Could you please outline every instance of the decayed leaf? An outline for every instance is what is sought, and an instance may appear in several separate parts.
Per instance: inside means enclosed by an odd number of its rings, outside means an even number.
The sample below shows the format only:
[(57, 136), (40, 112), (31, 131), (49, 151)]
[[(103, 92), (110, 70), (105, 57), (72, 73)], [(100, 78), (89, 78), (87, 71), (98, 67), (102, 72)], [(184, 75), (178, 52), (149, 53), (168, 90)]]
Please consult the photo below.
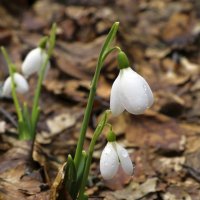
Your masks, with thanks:
[(67, 163), (64, 163), (61, 168), (60, 168), (54, 181), (51, 187), (50, 194), (50, 200), (56, 200), (58, 195), (58, 193), (60, 189), (62, 186), (64, 175), (64, 168), (66, 164)]
[(5, 131), (6, 125), (5, 121), (0, 121), (0, 133), (4, 133)]
[(199, 72), (200, 66), (196, 64), (190, 62), (187, 58), (183, 57), (181, 57), (180, 61), (185, 70), (185, 71), (189, 72), (194, 73), (194, 74)]
[(153, 114), (153, 113), (149, 115), (137, 116), (132, 117), (132, 120), (130, 120), (126, 130), (126, 137), (128, 141), (132, 142), (137, 146), (144, 146), (148, 145), (148, 146), (156, 148), (159, 152), (159, 153), (180, 152), (184, 151), (186, 140), (184, 136), (184, 129), (183, 129), (173, 120), (163, 115)]
[(182, 13), (174, 13), (170, 18), (167, 24), (166, 25), (163, 30), (162, 36), (165, 41), (177, 44), (185, 43), (187, 42), (187, 38), (190, 33), (191, 35), (190, 31), (192, 27), (192, 24), (188, 23), (190, 22), (190, 16), (187, 15)]
[(127, 200), (136, 200), (141, 198), (145, 196), (150, 193), (156, 192), (157, 190), (157, 183), (158, 179), (156, 178), (148, 178), (143, 184), (139, 184), (132, 182), (128, 187), (121, 190), (116, 191), (112, 192), (106, 192), (104, 193), (105, 197), (104, 199), (107, 200), (113, 199), (114, 196), (116, 200), (119, 200), (124, 199), (125, 196)]
[(168, 187), (168, 191), (162, 195), (163, 199), (166, 200), (178, 200), (182, 199), (189, 200), (193, 200), (193, 199), (188, 192), (183, 189), (183, 188), (177, 186), (173, 186), (169, 188)]
[(196, 152), (190, 153), (187, 155), (186, 156), (186, 162), (184, 166), (189, 174), (195, 179), (199, 181), (200, 181), (200, 174), (199, 176), (200, 170), (200, 153), (199, 148)]
[[(15, 199), (13, 198), (18, 197), (21, 199), (27, 199), (24, 197), (34, 195), (40, 192), (41, 192), (41, 186), (45, 185), (39, 170), (34, 170), (33, 164), (29, 156), (30, 156), (30, 152), (31, 142), (23, 141), (17, 141), (17, 140), (13, 138), (13, 139), (9, 141), (14, 141), (13, 146), (5, 153), (1, 156), (0, 161), (0, 170), (1, 184), (2, 190), (0, 190), (0, 198), (2, 195), (2, 199)], [(4, 187), (8, 189), (5, 190)]]
[[(61, 168), (60, 168), (54, 181), (51, 187), (50, 192), (50, 200), (58, 200), (59, 194), (60, 191), (63, 190), (63, 185), (64, 173), (64, 169), (66, 165), (66, 163), (64, 163)], [(63, 193), (67, 196), (65, 196), (65, 200), (72, 200), (67, 191), (66, 191)], [(65, 187), (64, 190), (66, 190)]]
[(48, 127), (51, 133), (52, 134), (54, 135), (59, 133), (64, 130), (71, 127), (75, 124), (76, 120), (76, 116), (68, 113), (64, 113), (62, 114), (61, 114), (53, 118), (54, 119), (49, 119), (47, 122)]

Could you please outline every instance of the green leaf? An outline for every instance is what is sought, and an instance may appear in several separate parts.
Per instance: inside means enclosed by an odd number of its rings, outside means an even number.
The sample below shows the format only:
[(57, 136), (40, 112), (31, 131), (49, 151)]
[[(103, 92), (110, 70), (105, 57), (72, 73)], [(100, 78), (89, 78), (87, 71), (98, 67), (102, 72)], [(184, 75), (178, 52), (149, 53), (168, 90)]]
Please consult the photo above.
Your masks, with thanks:
[(40, 107), (38, 106), (35, 110), (34, 108), (34, 112), (32, 114), (31, 123), (32, 127), (32, 131), (35, 138), (36, 130), (36, 128), (40, 113)]
[(31, 134), (30, 134), (28, 129), (24, 121), (19, 120), (18, 122), (18, 126), (19, 138), (21, 140), (32, 140), (32, 138)]
[(72, 189), (75, 188), (77, 176), (76, 168), (73, 160), (71, 156), (72, 155), (68, 155), (67, 163), (65, 167), (65, 171), (64, 184), (67, 189), (72, 197), (73, 199), (73, 193), (70, 191), (74, 190)]
[(29, 112), (28, 107), (26, 102), (24, 102), (22, 112), (24, 120), (25, 125), (26, 123), (27, 128), (30, 132), (31, 136), (32, 135), (32, 131), (31, 118)]
[(115, 22), (112, 26), (109, 32), (105, 42), (104, 43), (103, 47), (102, 47), (100, 55), (100, 59), (102, 59), (103, 56), (107, 51), (113, 41), (115, 37), (119, 26), (119, 22)]
[(83, 200), (88, 200), (88, 197), (85, 193), (83, 196)]
[(86, 161), (87, 159), (87, 153), (84, 151), (82, 151), (82, 155), (80, 163), (78, 168), (77, 175), (77, 181), (78, 183), (80, 179), (81, 181), (83, 174), (84, 170)]
[(45, 49), (49, 38), (47, 37), (49, 36), (45, 36), (40, 40), (39, 45), (39, 46), (41, 49)]
[(79, 191), (80, 186), (82, 181), (83, 175), (85, 168), (85, 166), (87, 158), (87, 153), (84, 151), (82, 151), (82, 154), (80, 162), (78, 167), (77, 174), (76, 187), (72, 188), (72, 196), (75, 197), (76, 197)]
[(49, 43), (48, 55), (50, 56), (51, 55), (55, 45), (56, 37), (56, 31), (57, 27), (55, 22), (52, 26), (50, 34)]

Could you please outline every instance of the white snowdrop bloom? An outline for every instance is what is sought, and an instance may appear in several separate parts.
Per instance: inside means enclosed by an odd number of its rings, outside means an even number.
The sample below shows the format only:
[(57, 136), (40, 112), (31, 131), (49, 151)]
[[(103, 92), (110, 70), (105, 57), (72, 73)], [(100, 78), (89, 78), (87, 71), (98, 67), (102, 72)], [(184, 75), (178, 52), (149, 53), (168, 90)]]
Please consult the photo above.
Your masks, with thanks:
[(101, 155), (100, 162), (100, 171), (103, 178), (107, 180), (113, 178), (116, 174), (120, 165), (125, 173), (128, 175), (132, 175), (133, 173), (133, 165), (128, 153), (127, 150), (120, 145), (116, 142), (108, 142), (103, 151)]
[[(29, 86), (26, 80), (22, 75), (18, 73), (14, 73), (14, 82), (16, 86), (16, 92), (19, 93), (23, 94), (24, 93), (28, 91), (29, 90)], [(11, 77), (9, 76), (4, 83), (2, 91), (2, 95), (6, 97), (9, 97), (11, 95), (12, 89), (12, 84)]]
[(110, 103), (110, 108), (112, 112), (113, 115), (116, 116), (120, 114), (125, 110), (129, 111), (128, 112), (136, 115), (144, 113), (144, 111), (152, 105), (154, 100), (152, 92), (148, 84), (145, 80), (144, 78), (134, 71), (129, 67), (125, 67), (127, 68), (120, 69), (120, 72), (118, 76), (114, 82), (111, 90)]
[[(38, 47), (29, 52), (25, 58), (25, 59), (22, 65), (22, 72), (27, 79), (30, 75), (31, 75), (35, 73), (39, 73), (42, 66), (42, 65), (47, 57), (47, 54), (42, 48)], [(47, 65), (44, 78), (45, 77), (50, 67), (50, 63), (49, 61)]]

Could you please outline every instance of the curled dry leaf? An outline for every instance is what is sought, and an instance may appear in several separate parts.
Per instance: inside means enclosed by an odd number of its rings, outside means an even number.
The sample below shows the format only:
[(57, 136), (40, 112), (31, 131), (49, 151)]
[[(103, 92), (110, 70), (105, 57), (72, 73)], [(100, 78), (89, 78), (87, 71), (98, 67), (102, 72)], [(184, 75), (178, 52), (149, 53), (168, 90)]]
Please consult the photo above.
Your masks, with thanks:
[[(64, 174), (64, 170), (66, 163), (64, 163), (59, 170), (55, 179), (51, 187), (50, 192), (50, 200), (58, 200), (59, 194), (60, 191), (63, 190), (63, 184)], [(65, 190), (64, 194), (67, 196), (65, 196), (65, 200), (72, 200), (67, 191), (66, 192), (66, 188), (64, 188), (64, 192)], [(62, 198), (63, 200), (63, 197)]]

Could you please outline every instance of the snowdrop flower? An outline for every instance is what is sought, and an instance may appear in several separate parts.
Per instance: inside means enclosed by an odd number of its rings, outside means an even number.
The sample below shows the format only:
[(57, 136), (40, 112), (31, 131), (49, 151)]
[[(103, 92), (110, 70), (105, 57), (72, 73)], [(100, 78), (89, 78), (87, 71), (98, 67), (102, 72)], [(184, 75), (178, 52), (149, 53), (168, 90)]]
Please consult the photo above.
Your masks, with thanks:
[[(42, 66), (42, 65), (47, 57), (47, 53), (41, 47), (37, 47), (29, 52), (26, 57), (22, 65), (22, 71), (26, 78), (27, 76), (27, 78), (31, 75), (35, 73), (39, 73)], [(50, 62), (48, 62), (45, 73), (44, 77), (45, 77), (50, 67)]]
[[(26, 80), (22, 75), (18, 73), (14, 73), (14, 82), (16, 86), (16, 92), (19, 93), (23, 94), (24, 93), (28, 91), (29, 90), (29, 86)], [(11, 95), (12, 89), (12, 81), (10, 75), (6, 80), (3, 86), (2, 93), (3, 96), (8, 97)]]
[(116, 116), (120, 114), (125, 110), (129, 111), (128, 112), (136, 115), (144, 113), (144, 111), (152, 105), (154, 100), (152, 92), (148, 84), (143, 77), (131, 69), (129, 64), (128, 59), (124, 53), (120, 52), (118, 56), (118, 59), (120, 71), (118, 76), (114, 82), (111, 90), (110, 103), (110, 108), (112, 112), (113, 115)]
[(112, 141), (114, 142), (108, 142), (103, 151), (101, 155), (100, 162), (100, 172), (104, 179), (108, 180), (113, 178), (116, 174), (120, 165), (122, 165), (121, 166), (123, 170), (126, 174), (131, 176), (133, 173), (133, 165), (128, 153), (127, 150), (117, 143), (118, 142)]

